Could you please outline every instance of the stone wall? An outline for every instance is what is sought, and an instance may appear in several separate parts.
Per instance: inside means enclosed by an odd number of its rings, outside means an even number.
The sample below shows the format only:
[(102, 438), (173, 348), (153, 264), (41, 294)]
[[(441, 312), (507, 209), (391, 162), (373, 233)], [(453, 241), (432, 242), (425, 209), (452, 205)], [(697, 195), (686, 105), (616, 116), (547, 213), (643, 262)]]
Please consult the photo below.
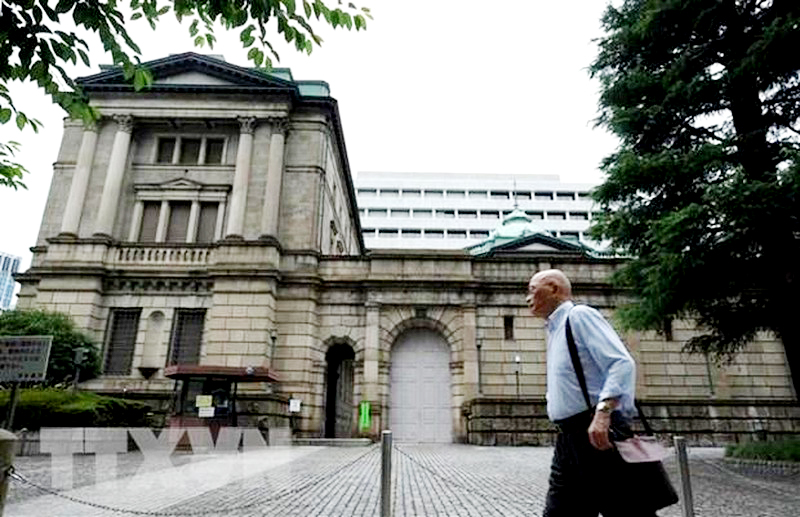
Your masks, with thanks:
[[(800, 406), (795, 402), (752, 400), (678, 401), (646, 400), (641, 402), (642, 409), (654, 432), (664, 439), (669, 440), (673, 434), (684, 436), (690, 444), (701, 446), (720, 445), (758, 440), (775, 440), (800, 434)], [(467, 443), (478, 445), (552, 445), (558, 429), (547, 418), (546, 403), (543, 399), (481, 398), (470, 400), (462, 406), (462, 414), (465, 421)], [(634, 421), (634, 429), (641, 433), (645, 431), (637, 417)]]

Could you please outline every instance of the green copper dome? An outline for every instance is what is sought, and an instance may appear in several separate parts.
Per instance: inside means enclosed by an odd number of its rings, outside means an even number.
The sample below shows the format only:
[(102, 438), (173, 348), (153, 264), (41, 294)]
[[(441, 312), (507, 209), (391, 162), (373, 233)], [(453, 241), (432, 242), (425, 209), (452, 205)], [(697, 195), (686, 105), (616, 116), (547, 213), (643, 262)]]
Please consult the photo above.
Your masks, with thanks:
[(551, 233), (542, 227), (523, 211), (516, 207), (512, 212), (505, 217), (499, 226), (492, 231), (487, 239), (477, 244), (467, 248), (472, 255), (482, 255), (501, 245), (517, 240), (530, 235), (541, 234), (552, 237)]

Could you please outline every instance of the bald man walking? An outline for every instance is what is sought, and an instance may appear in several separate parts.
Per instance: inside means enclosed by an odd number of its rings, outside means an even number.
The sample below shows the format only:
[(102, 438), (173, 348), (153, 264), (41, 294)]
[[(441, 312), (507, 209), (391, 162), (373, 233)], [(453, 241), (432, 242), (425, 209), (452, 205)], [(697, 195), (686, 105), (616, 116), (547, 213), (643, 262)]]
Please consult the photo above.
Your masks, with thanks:
[[(627, 349), (606, 319), (595, 308), (573, 304), (570, 281), (561, 270), (552, 269), (538, 272), (530, 279), (526, 301), (533, 315), (544, 319), (547, 337), (547, 409), (549, 417), (559, 429), (551, 469), (548, 492), (543, 517), (597, 517), (601, 512), (604, 517), (634, 516), (640, 517), (655, 516), (654, 511), (643, 512), (614, 474), (621, 461), (608, 438), (613, 413), (617, 412), (614, 418), (629, 418), (634, 412), (635, 364)], [(573, 337), (586, 382), (591, 407), (588, 407), (572, 361), (568, 344), (568, 332)]]

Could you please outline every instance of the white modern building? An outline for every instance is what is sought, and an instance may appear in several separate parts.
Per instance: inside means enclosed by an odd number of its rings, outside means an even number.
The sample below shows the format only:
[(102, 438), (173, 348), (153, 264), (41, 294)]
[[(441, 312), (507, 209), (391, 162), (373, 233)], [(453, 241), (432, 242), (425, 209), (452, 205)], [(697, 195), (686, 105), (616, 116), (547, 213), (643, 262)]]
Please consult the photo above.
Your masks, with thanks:
[(19, 269), (21, 258), (16, 256), (0, 252), (0, 311), (6, 310), (10, 309), (16, 285), (16, 282), (13, 276)]
[(593, 219), (593, 204), (589, 192), (595, 185), (587, 183), (565, 183), (556, 175), (430, 173), (360, 172), (355, 180), (360, 217), (366, 248), (421, 249), (461, 249), (484, 241), (500, 223), (516, 206), (523, 211), (545, 232), (562, 239), (588, 241), (587, 231)]

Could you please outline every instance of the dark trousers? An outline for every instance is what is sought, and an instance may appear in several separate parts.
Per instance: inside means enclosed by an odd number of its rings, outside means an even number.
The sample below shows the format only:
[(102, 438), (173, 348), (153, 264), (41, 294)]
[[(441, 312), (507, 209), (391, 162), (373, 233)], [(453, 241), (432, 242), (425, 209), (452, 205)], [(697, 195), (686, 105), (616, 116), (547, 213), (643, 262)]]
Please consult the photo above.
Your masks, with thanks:
[(616, 450), (599, 451), (593, 447), (589, 441), (587, 431), (592, 419), (592, 412), (585, 412), (558, 423), (559, 430), (552, 462), (549, 485), (543, 517), (598, 517), (599, 513), (606, 517), (655, 517), (655, 513), (637, 511), (636, 497), (616, 474), (622, 465), (622, 460)]

